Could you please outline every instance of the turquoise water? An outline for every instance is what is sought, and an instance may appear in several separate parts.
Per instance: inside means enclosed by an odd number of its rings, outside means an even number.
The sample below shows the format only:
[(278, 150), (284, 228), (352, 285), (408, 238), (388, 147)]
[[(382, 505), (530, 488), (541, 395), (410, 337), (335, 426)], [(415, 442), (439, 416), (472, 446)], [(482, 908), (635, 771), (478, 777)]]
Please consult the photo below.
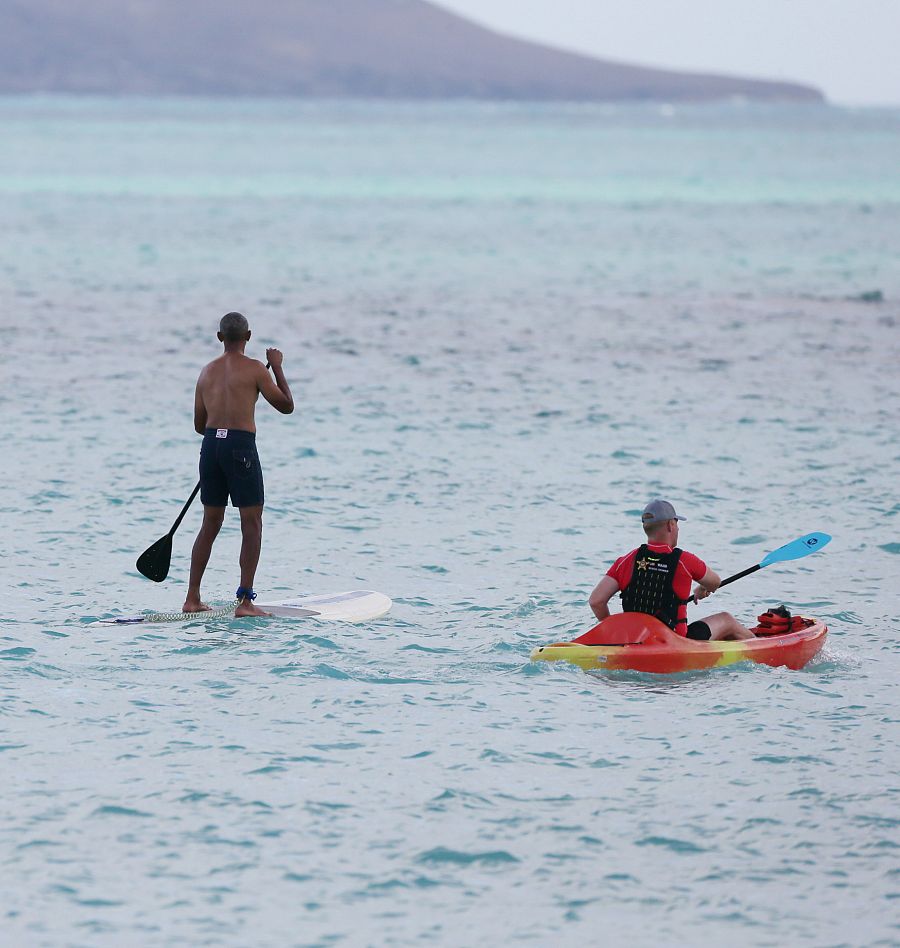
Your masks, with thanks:
[[(697, 109), (0, 99), (0, 286), (6, 475), (0, 483), (7, 605), (0, 623), (4, 942), (40, 945), (584, 944), (897, 945), (900, 746), (897, 729), (900, 406), (900, 113), (726, 107)], [(393, 613), (365, 627), (221, 621), (143, 630), (87, 627), (96, 616), (180, 606), (199, 507), (178, 531), (169, 582), (152, 586), (134, 571), (134, 557), (166, 530), (195, 483), (198, 443), (190, 419), (195, 374), (216, 353), (215, 322), (228, 309), (244, 310), (253, 326), (252, 354), (280, 345), (299, 409), (288, 419), (260, 409), (259, 442), (267, 483), (266, 534), (257, 587), (266, 598), (365, 587), (394, 597)], [(832, 630), (824, 653), (802, 672), (747, 665), (662, 679), (529, 665), (533, 645), (571, 637), (590, 626), (586, 597), (611, 560), (639, 542), (635, 513), (653, 495), (669, 496), (688, 518), (681, 541), (728, 575), (808, 530), (833, 534), (827, 551), (744, 578), (709, 601), (748, 620), (773, 603), (825, 618)], [(221, 603), (237, 584), (238, 526), (229, 515), (206, 578), (206, 596)]]

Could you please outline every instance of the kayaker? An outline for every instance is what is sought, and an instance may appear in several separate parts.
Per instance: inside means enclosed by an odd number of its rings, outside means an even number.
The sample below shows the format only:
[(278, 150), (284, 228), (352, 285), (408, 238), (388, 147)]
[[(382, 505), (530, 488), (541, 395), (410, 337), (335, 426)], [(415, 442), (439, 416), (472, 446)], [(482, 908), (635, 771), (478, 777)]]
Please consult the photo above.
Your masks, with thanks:
[(253, 583), (261, 549), (264, 488), (261, 468), (255, 442), (255, 406), (260, 393), (279, 413), (290, 414), (294, 408), (293, 398), (282, 368), (283, 356), (278, 349), (268, 348), (266, 354), (274, 375), (274, 381), (262, 363), (246, 356), (243, 351), (251, 336), (247, 319), (241, 313), (231, 312), (221, 319), (217, 337), (224, 347), (223, 354), (208, 364), (201, 372), (196, 386), (194, 416), (194, 428), (203, 438), (200, 456), (200, 494), (204, 513), (201, 527), (193, 547), (189, 584), (183, 611), (189, 613), (207, 611), (210, 607), (200, 599), (200, 585), (215, 540), (221, 527), (229, 497), (233, 506), (239, 507), (242, 535), (239, 584), (235, 617), (269, 615), (254, 605)]
[[(623, 611), (648, 613), (657, 617), (677, 633), (692, 639), (717, 641), (755, 638), (754, 634), (727, 612), (721, 612), (687, 624), (687, 602), (705, 599), (720, 586), (721, 578), (694, 554), (677, 548), (679, 529), (678, 522), (687, 519), (677, 515), (672, 504), (664, 500), (653, 500), (642, 511), (642, 525), (647, 537), (646, 543), (618, 559), (596, 586), (589, 598), (589, 604), (599, 622), (610, 616), (608, 601), (621, 590)], [(691, 594), (691, 581), (698, 583)]]

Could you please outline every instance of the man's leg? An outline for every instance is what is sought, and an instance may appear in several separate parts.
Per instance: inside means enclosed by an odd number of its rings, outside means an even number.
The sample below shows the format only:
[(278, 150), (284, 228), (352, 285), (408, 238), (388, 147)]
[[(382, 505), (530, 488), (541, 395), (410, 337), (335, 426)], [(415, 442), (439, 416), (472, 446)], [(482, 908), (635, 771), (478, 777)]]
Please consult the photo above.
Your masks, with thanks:
[(200, 585), (211, 554), (213, 544), (220, 530), (224, 518), (225, 508), (204, 506), (204, 513), (202, 525), (193, 546), (192, 553), (189, 586), (183, 609), (184, 612), (192, 612), (209, 611), (210, 607), (201, 601), (200, 592)]
[(703, 621), (709, 626), (711, 634), (710, 641), (733, 640), (742, 640), (755, 638), (754, 634), (740, 623), (729, 613), (721, 612), (708, 617), (704, 617)]
[[(242, 543), (240, 557), (241, 587), (252, 590), (261, 550), (262, 532), (262, 519), (263, 505), (240, 508), (242, 536)], [(252, 616), (268, 616), (269, 614), (255, 606), (251, 600), (245, 599), (236, 606), (235, 617)]]

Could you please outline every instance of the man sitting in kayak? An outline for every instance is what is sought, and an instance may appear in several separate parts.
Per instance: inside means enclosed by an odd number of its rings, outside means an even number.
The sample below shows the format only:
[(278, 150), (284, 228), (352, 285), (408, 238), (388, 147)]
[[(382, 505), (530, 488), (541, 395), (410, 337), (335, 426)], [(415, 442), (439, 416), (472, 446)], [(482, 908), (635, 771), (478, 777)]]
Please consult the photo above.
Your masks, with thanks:
[[(705, 599), (720, 586), (721, 578), (697, 556), (676, 547), (679, 533), (678, 521), (687, 519), (677, 515), (671, 503), (655, 499), (645, 507), (642, 514), (642, 524), (647, 537), (646, 543), (617, 560), (591, 593), (589, 604), (599, 622), (610, 616), (608, 601), (621, 590), (623, 611), (647, 613), (658, 618), (680, 635), (699, 640), (734, 640), (754, 638), (754, 634), (727, 612), (716, 613), (703, 620), (687, 623), (687, 602)], [(697, 583), (691, 595), (691, 580)]]

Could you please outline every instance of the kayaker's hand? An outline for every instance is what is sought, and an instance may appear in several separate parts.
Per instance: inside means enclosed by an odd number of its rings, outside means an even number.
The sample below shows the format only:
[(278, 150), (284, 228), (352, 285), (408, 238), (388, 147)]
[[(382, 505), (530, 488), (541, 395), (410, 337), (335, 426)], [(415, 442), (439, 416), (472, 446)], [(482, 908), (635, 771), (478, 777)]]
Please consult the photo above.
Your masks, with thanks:
[(694, 590), (693, 597), (695, 604), (711, 595), (712, 591), (698, 584)]

